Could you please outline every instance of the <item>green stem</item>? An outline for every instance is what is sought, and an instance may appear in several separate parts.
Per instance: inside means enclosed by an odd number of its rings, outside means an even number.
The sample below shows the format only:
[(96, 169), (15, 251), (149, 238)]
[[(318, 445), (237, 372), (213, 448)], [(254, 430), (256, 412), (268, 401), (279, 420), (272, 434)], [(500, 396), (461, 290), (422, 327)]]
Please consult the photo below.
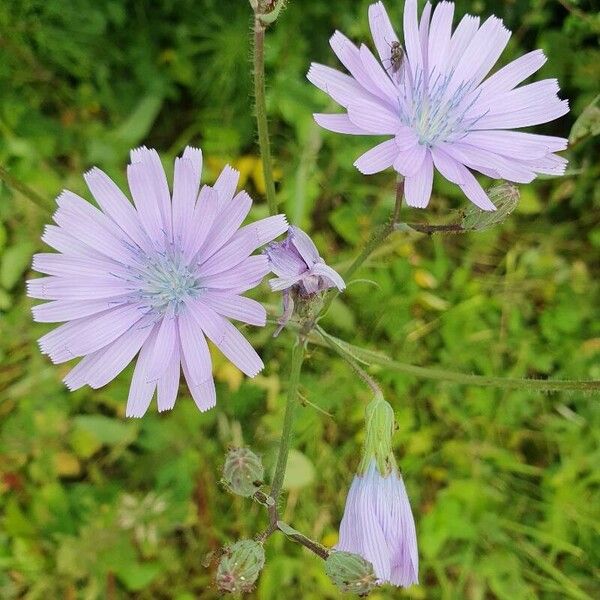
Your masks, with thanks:
[(53, 204), (24, 183), (17, 179), (2, 167), (0, 165), (0, 179), (8, 186), (19, 192), (37, 206), (45, 211), (52, 210)]
[(271, 496), (276, 502), (280, 494), (284, 479), (293, 430), (294, 417), (297, 400), (300, 376), (305, 352), (305, 340), (299, 335), (292, 350), (291, 363), (291, 370), (288, 385), (287, 398), (282, 433), (279, 446), (276, 466), (271, 489)]
[(333, 349), (339, 356), (345, 360), (361, 379), (371, 390), (376, 398), (383, 398), (383, 394), (377, 382), (363, 369), (359, 365), (353, 356), (342, 347), (340, 345), (337, 340), (328, 334), (317, 324), (316, 329), (325, 341), (329, 347)]
[(371, 237), (362, 251), (343, 275), (347, 282), (369, 257), (387, 238), (396, 228), (399, 221), (400, 213), (404, 192), (404, 182), (402, 177), (399, 176), (396, 187), (396, 194), (394, 210), (388, 223), (375, 229)]
[[(525, 389), (546, 392), (579, 392), (588, 393), (600, 391), (600, 380), (548, 380), (525, 378), (510, 378), (476, 375), (435, 368), (423, 367), (395, 361), (381, 353), (355, 346), (329, 334), (319, 327), (320, 335), (335, 343), (337, 352), (346, 353), (352, 360), (357, 361), (370, 365), (379, 365), (386, 369), (425, 379), (445, 381), (458, 384), (509, 389)], [(311, 337), (312, 342), (318, 342), (318, 337)]]
[(254, 49), (253, 53), (254, 67), (255, 101), (255, 107), (258, 131), (259, 147), (262, 160), (267, 201), (270, 215), (277, 214), (277, 204), (270, 146), (266, 105), (265, 80), (264, 49), (265, 32), (266, 26), (256, 17), (254, 23)]
[[(395, 205), (390, 219), (387, 224), (376, 227), (366, 245), (347, 270), (343, 273), (343, 277), (347, 284), (350, 279), (376, 249), (380, 247), (383, 243), (396, 228), (399, 221), (404, 192), (404, 180), (400, 175), (397, 181), (396, 190)], [(332, 303), (339, 294), (339, 290), (332, 290), (328, 295), (324, 303), (321, 315), (325, 315)]]
[(283, 521), (277, 521), (277, 528), (290, 539), (304, 546), (322, 559), (326, 560), (330, 554), (330, 550), (317, 542), (309, 538), (300, 532), (296, 530)]

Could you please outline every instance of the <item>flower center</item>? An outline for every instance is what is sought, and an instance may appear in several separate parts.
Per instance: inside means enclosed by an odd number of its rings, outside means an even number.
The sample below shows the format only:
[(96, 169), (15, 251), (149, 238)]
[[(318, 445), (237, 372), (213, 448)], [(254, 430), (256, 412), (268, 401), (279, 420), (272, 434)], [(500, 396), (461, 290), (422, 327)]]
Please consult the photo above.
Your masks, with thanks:
[(453, 82), (451, 86), (453, 72), (447, 75), (432, 75), (425, 86), (423, 72), (419, 69), (413, 78), (409, 73), (399, 91), (400, 118), (404, 124), (412, 128), (417, 135), (420, 144), (430, 147), (446, 141), (455, 141), (464, 136), (483, 115), (472, 110), (478, 99), (478, 94), (471, 94), (472, 88), (471, 82), (464, 82), (457, 86)]
[(168, 308), (172, 308), (176, 313), (178, 307), (185, 298), (195, 296), (201, 289), (199, 281), (180, 255), (166, 251), (147, 258), (145, 266), (136, 278), (138, 283), (138, 291), (141, 298), (153, 310), (162, 313), (166, 312)]

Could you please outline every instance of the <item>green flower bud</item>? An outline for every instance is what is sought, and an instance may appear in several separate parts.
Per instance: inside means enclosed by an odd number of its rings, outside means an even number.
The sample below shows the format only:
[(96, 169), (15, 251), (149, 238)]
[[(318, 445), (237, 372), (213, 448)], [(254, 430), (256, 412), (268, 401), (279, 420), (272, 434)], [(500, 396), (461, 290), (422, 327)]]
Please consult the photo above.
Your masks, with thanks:
[(332, 551), (326, 561), (325, 566), (326, 573), (337, 587), (344, 593), (354, 593), (364, 597), (378, 585), (376, 576), (374, 572), (372, 564), (357, 554), (341, 551)]
[(472, 204), (465, 212), (462, 223), (463, 228), (468, 231), (479, 231), (491, 228), (502, 223), (513, 211), (516, 207), (520, 198), (520, 194), (518, 189), (515, 185), (505, 182), (488, 189), (488, 196), (498, 210), (492, 212), (484, 211)]
[(227, 547), (223, 556), (218, 566), (216, 580), (219, 590), (232, 593), (247, 592), (251, 591), (264, 565), (265, 555), (262, 544), (253, 540), (241, 540)]
[(255, 493), (262, 483), (264, 476), (264, 469), (260, 458), (248, 448), (234, 448), (229, 451), (226, 457), (223, 469), (223, 481), (230, 489), (235, 494), (246, 497), (250, 497)]
[(384, 477), (390, 474), (396, 466), (392, 448), (392, 440), (395, 428), (394, 412), (390, 404), (381, 397), (377, 397), (366, 406), (366, 433), (362, 459), (358, 471), (359, 476), (364, 474), (373, 460), (375, 460), (379, 473)]
[(258, 7), (256, 10), (258, 18), (267, 25), (272, 24), (278, 17), (282, 9), (285, 4), (286, 0), (258, 0)]

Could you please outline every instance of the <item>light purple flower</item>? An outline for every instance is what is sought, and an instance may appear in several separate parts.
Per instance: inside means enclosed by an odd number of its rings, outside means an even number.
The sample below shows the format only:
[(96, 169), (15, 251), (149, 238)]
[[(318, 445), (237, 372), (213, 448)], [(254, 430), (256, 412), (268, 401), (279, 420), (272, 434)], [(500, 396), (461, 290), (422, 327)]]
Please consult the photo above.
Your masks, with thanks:
[(272, 272), (278, 276), (269, 281), (272, 291), (282, 291), (297, 286), (301, 295), (307, 296), (336, 286), (342, 292), (345, 288), (345, 284), (342, 278), (335, 270), (328, 266), (320, 256), (316, 247), (309, 236), (297, 226), (289, 226), (287, 238), (281, 242), (276, 242), (269, 245), (265, 251), (269, 259)]
[(345, 511), (340, 527), (339, 542), (335, 549), (360, 555), (372, 564), (376, 575), (381, 583), (390, 583), (397, 586), (406, 587), (418, 583), (418, 556), (415, 526), (410, 505), (402, 478), (395, 466), (387, 476), (382, 476), (378, 470), (376, 460), (372, 459), (364, 474), (355, 476), (348, 494)]
[(50, 276), (28, 281), (29, 296), (50, 301), (32, 308), (36, 322), (67, 322), (39, 339), (40, 348), (55, 364), (84, 357), (63, 379), (71, 391), (87, 385), (97, 389), (114, 379), (139, 353), (127, 401), (126, 416), (142, 417), (156, 392), (159, 411), (171, 409), (175, 404), (182, 369), (193, 399), (202, 412), (214, 406), (216, 397), (207, 337), (244, 373), (254, 377), (264, 365), (252, 346), (228, 319), (263, 327), (267, 321), (264, 306), (240, 295), (257, 285), (270, 270), (266, 256), (250, 254), (288, 229), (284, 215), (273, 216), (239, 228), (251, 209), (252, 199), (243, 191), (235, 195), (239, 173), (227, 165), (213, 186), (203, 186), (199, 192), (202, 163), (201, 150), (188, 147), (176, 161), (172, 195), (157, 151), (143, 147), (132, 151), (127, 173), (134, 205), (103, 171), (93, 167), (84, 177), (101, 210), (70, 191), (63, 191), (57, 199), (58, 208), (53, 217), (56, 224), (47, 226), (42, 239), (60, 253), (42, 253), (34, 255), (33, 269)]
[(287, 238), (281, 242), (276, 242), (269, 245), (265, 251), (268, 257), (271, 271), (278, 276), (269, 281), (272, 291), (283, 291), (283, 313), (278, 322), (280, 326), (273, 336), (277, 336), (293, 315), (294, 307), (294, 295), (306, 298), (336, 286), (342, 292), (345, 288), (345, 282), (337, 272), (326, 264), (320, 256), (316, 247), (309, 236), (298, 227), (289, 226)]
[(495, 207), (470, 170), (495, 178), (520, 183), (529, 183), (539, 174), (562, 175), (568, 161), (552, 153), (566, 149), (567, 139), (509, 130), (552, 121), (568, 112), (568, 101), (558, 99), (559, 86), (554, 78), (516, 87), (540, 69), (546, 60), (541, 49), (528, 53), (486, 78), (508, 43), (510, 33), (496, 16), (489, 17), (480, 27), (479, 18), (467, 14), (452, 33), (454, 3), (440, 1), (433, 12), (427, 2), (419, 23), (416, 0), (406, 0), (404, 12), (404, 48), (400, 45), (382, 2), (377, 2), (369, 7), (370, 28), (381, 63), (363, 43), (359, 49), (339, 31), (330, 40), (332, 48), (351, 76), (313, 62), (308, 74), (309, 80), (348, 111), (341, 114), (314, 114), (318, 124), (331, 131), (348, 134), (394, 136), (359, 157), (354, 165), (364, 174), (374, 174), (391, 166), (405, 178), (405, 195), (409, 206), (426, 208), (431, 196), (434, 167), (448, 180), (458, 185), (472, 202), (485, 211)]

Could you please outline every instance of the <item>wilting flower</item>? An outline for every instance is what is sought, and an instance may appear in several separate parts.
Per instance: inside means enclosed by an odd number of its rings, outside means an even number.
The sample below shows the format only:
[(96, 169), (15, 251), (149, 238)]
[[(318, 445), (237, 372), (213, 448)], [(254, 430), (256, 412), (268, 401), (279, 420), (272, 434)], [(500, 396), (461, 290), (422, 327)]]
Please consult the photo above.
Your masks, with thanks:
[(320, 256), (316, 247), (309, 236), (298, 227), (289, 226), (287, 238), (281, 242), (272, 243), (266, 248), (265, 252), (268, 257), (271, 271), (278, 276), (269, 281), (272, 291), (283, 291), (284, 311), (279, 323), (280, 327), (276, 334), (282, 329), (289, 320), (294, 310), (294, 295), (305, 299), (331, 288), (336, 287), (342, 292), (345, 288), (345, 282), (337, 272), (326, 264)]
[(370, 28), (381, 63), (363, 43), (359, 49), (339, 31), (330, 40), (332, 48), (351, 76), (313, 62), (307, 78), (348, 111), (341, 114), (315, 114), (315, 120), (323, 127), (335, 132), (360, 135), (385, 135), (394, 137), (379, 144), (358, 158), (354, 165), (365, 174), (377, 173), (391, 166), (405, 178), (405, 195), (409, 206), (426, 207), (431, 196), (434, 167), (448, 180), (458, 185), (472, 202), (484, 210), (494, 210), (494, 206), (469, 169), (491, 177), (519, 183), (529, 183), (539, 174), (561, 175), (568, 161), (552, 153), (566, 149), (567, 139), (509, 130), (536, 125), (556, 119), (568, 112), (568, 102), (558, 98), (559, 86), (554, 78), (516, 87), (540, 69), (546, 60), (541, 49), (528, 53), (486, 78), (508, 43), (510, 33), (496, 16), (489, 17), (479, 28), (479, 18), (466, 14), (452, 34), (454, 3), (440, 2), (431, 15), (431, 5), (427, 3), (419, 23), (416, 0), (406, 0), (404, 12), (404, 47), (399, 42), (382, 2), (375, 3), (369, 7)]
[(339, 274), (325, 263), (311, 239), (306, 233), (296, 226), (289, 226), (288, 235), (284, 241), (270, 244), (265, 251), (269, 259), (271, 270), (278, 276), (269, 281), (272, 291), (282, 291), (297, 286), (301, 294), (307, 296), (336, 286), (341, 292), (345, 287), (345, 283)]
[(228, 318), (263, 327), (267, 318), (263, 305), (240, 295), (257, 285), (270, 270), (266, 256), (250, 254), (288, 229), (284, 215), (273, 216), (239, 228), (251, 209), (252, 200), (245, 192), (235, 193), (240, 173), (226, 166), (213, 187), (204, 185), (199, 191), (202, 163), (201, 150), (188, 147), (176, 161), (172, 196), (157, 152), (143, 147), (132, 151), (127, 173), (134, 205), (103, 171), (93, 167), (84, 177), (101, 210), (70, 191), (63, 191), (57, 199), (56, 224), (47, 226), (42, 239), (60, 253), (35, 254), (33, 268), (50, 276), (28, 281), (29, 296), (50, 301), (33, 308), (34, 319), (43, 322), (67, 322), (39, 339), (40, 349), (57, 364), (79, 357), (84, 357), (63, 380), (72, 391), (86, 384), (97, 389), (113, 379), (139, 354), (130, 388), (126, 414), (138, 418), (145, 413), (156, 391), (159, 411), (171, 409), (176, 401), (181, 367), (191, 393), (200, 411), (213, 407), (216, 400), (207, 336), (243, 373), (254, 377), (263, 367), (263, 362), (249, 343)]
[(394, 417), (392, 407), (381, 398), (375, 398), (367, 408), (366, 440), (361, 464), (349, 490), (344, 514), (340, 527), (339, 542), (335, 549), (360, 555), (372, 564), (379, 582), (405, 587), (418, 583), (418, 556), (415, 526), (409, 501), (403, 481), (395, 462), (392, 450), (392, 437), (394, 429)]

